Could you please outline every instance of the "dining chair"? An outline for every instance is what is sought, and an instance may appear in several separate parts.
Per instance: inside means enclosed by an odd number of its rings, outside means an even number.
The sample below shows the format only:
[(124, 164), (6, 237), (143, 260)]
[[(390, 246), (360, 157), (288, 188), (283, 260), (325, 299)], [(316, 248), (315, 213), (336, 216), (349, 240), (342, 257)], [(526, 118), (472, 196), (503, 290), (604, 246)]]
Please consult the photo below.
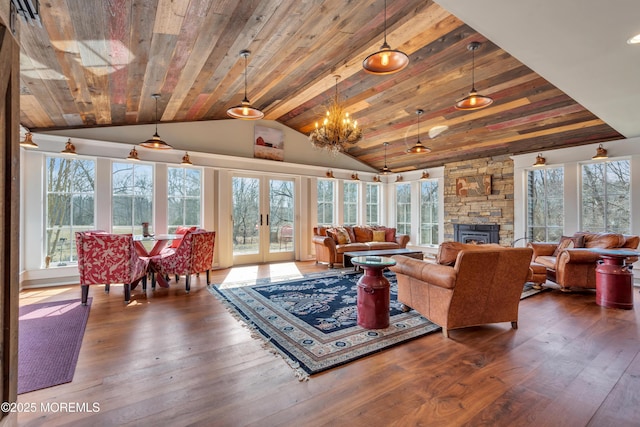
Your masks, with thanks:
[[(215, 231), (197, 230), (192, 232), (187, 232), (181, 240), (177, 248), (166, 248), (161, 254), (151, 257), (151, 270), (168, 278), (171, 275), (175, 275), (177, 282), (180, 275), (185, 275), (185, 289), (188, 294), (190, 291), (190, 275), (206, 272), (207, 285), (210, 285), (210, 270), (212, 266), (215, 242)], [(155, 275), (152, 278), (152, 288), (155, 288)]]
[(78, 269), (80, 277), (81, 293), (81, 300), (83, 305), (87, 304), (89, 285), (98, 284), (104, 284), (106, 294), (110, 289), (110, 283), (124, 283), (124, 297), (125, 303), (130, 303), (131, 290), (142, 280), (143, 290), (146, 290), (146, 276), (149, 259), (139, 257), (135, 248), (132, 234), (111, 234), (104, 232), (75, 232), (78, 260)]

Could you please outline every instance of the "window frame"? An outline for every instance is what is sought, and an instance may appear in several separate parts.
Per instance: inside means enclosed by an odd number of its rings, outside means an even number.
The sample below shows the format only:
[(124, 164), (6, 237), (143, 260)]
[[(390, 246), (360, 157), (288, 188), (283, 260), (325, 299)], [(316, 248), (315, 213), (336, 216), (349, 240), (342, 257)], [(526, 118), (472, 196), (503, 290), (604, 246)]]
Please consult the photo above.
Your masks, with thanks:
[[(155, 200), (156, 178), (156, 167), (155, 163), (130, 162), (113, 160), (111, 164), (111, 232), (117, 234), (128, 234), (141, 235), (143, 231), (142, 222), (148, 222), (148, 229), (149, 233), (154, 234), (154, 212)], [(136, 192), (135, 175), (135, 169), (144, 167), (150, 167), (151, 186), (149, 193), (143, 196), (149, 199), (149, 221), (140, 221), (140, 224), (135, 224), (137, 212), (135, 208), (135, 198), (142, 196)], [(124, 165), (132, 168), (133, 178), (129, 193), (123, 194), (114, 194), (114, 169), (115, 165)], [(131, 202), (131, 224), (129, 229), (129, 225), (115, 225), (114, 216), (114, 211), (116, 208), (116, 196), (121, 197), (129, 197), (133, 199)]]
[[(336, 204), (336, 180), (318, 178), (317, 185), (317, 210), (316, 212), (318, 225), (330, 226), (334, 224), (336, 214), (335, 210)], [(331, 199), (321, 199), (321, 195), (320, 186), (324, 183), (331, 186)], [(330, 207), (329, 211), (331, 215), (331, 221), (327, 223), (324, 213), (328, 211), (323, 208), (321, 216), (321, 207), (324, 203)]]
[[(579, 186), (579, 221), (581, 230), (593, 232), (607, 232), (623, 234), (631, 234), (631, 216), (632, 208), (631, 204), (632, 192), (631, 184), (632, 168), (632, 163), (630, 158), (618, 158), (616, 159), (609, 159), (604, 161), (592, 162), (581, 162), (579, 165), (579, 175), (580, 179)], [(612, 228), (609, 222), (609, 195), (614, 194), (609, 191), (609, 187), (615, 184), (609, 182), (607, 169), (614, 163), (620, 163), (623, 162), (627, 163), (628, 173), (628, 179), (626, 183), (628, 190), (626, 194), (627, 209), (628, 215), (625, 216), (628, 217), (627, 228), (623, 230), (619, 228)], [(604, 166), (603, 199), (599, 202), (603, 204), (602, 212), (599, 214), (603, 216), (603, 227), (595, 227), (585, 225), (584, 207), (584, 190), (585, 186), (584, 177), (584, 173), (585, 167), (600, 166)]]
[[(420, 213), (419, 236), (420, 245), (429, 246), (439, 246), (439, 216), (438, 212), (439, 204), (439, 182), (435, 179), (430, 179), (428, 180), (419, 181), (419, 196), (420, 198), (419, 203)], [(436, 196), (427, 201), (424, 200), (425, 186), (433, 186), (430, 193)], [(427, 213), (430, 217), (431, 221), (424, 221), (425, 213)], [(425, 239), (426, 231), (427, 229), (431, 231), (428, 235), (430, 239)]]
[[(187, 227), (202, 227), (202, 216), (203, 182), (203, 170), (199, 168), (176, 166), (167, 166), (167, 232), (171, 234), (180, 226)], [(187, 195), (185, 190), (181, 196), (171, 194), (169, 179), (171, 179), (171, 170), (177, 170), (182, 171), (183, 189), (186, 184), (187, 177), (186, 176), (188, 172), (198, 172), (199, 176), (199, 190), (197, 196), (193, 196)], [(180, 199), (182, 204), (182, 223), (178, 224), (171, 224), (171, 199)], [(198, 200), (198, 223), (190, 224), (192, 223), (186, 224), (187, 214), (187, 200)]]
[[(45, 176), (44, 183), (43, 230), (44, 228), (43, 251), (43, 258), (45, 267), (50, 267), (52, 262), (56, 259), (56, 254), (58, 247), (58, 241), (64, 239), (62, 244), (59, 246), (58, 267), (77, 262), (77, 252), (75, 246), (75, 232), (95, 229), (96, 225), (97, 201), (96, 193), (97, 175), (97, 159), (86, 157), (71, 157), (62, 155), (46, 154), (44, 157), (44, 165), (43, 169)], [(93, 191), (89, 192), (85, 191), (75, 191), (74, 181), (70, 181), (71, 191), (49, 191), (50, 184), (49, 179), (49, 164), (52, 159), (70, 162), (71, 167), (75, 168), (77, 163), (82, 162), (91, 162), (93, 165)], [(69, 204), (66, 208), (69, 222), (69, 224), (50, 226), (50, 213), (49, 209), (50, 205), (49, 201), (52, 194), (64, 195), (68, 196)], [(93, 199), (91, 216), (93, 220), (91, 224), (75, 225), (75, 205), (74, 200), (77, 196), (85, 197), (89, 196)], [(68, 237), (63, 238), (57, 236), (55, 246), (49, 251), (50, 241), (50, 235), (56, 229), (68, 229)], [(62, 255), (63, 247), (68, 240), (69, 255), (63, 260)], [(75, 170), (71, 173), (75, 174)]]
[[(396, 190), (395, 194), (396, 204), (395, 216), (397, 233), (411, 235), (411, 212), (412, 206), (411, 187), (411, 183), (403, 183), (399, 184), (396, 184)], [(399, 200), (401, 196), (405, 195), (398, 190), (401, 188), (407, 188), (407, 192), (409, 198), (408, 202)], [(404, 208), (403, 217), (405, 221), (400, 221), (401, 217), (400, 213), (401, 207)]]

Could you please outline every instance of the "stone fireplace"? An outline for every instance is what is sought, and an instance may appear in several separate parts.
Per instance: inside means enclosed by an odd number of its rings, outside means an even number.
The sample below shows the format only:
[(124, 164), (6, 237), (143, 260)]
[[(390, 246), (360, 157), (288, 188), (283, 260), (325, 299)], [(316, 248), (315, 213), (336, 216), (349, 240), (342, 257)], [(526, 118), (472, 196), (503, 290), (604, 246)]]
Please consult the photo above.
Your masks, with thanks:
[(500, 226), (497, 224), (462, 224), (454, 223), (454, 239), (456, 242), (467, 243), (476, 243), (480, 244), (493, 243), (499, 243), (500, 240), (499, 235)]
[[(507, 154), (445, 164), (444, 171), (444, 241), (463, 241), (454, 229), (456, 224), (470, 226), (464, 239), (468, 241), (483, 241), (496, 242), (503, 246), (510, 246), (513, 241), (514, 215), (514, 179), (513, 162)], [(464, 195), (458, 194), (456, 185), (458, 178), (474, 177), (479, 175), (491, 175), (491, 194)], [(497, 241), (495, 239), (496, 232), (499, 237)]]

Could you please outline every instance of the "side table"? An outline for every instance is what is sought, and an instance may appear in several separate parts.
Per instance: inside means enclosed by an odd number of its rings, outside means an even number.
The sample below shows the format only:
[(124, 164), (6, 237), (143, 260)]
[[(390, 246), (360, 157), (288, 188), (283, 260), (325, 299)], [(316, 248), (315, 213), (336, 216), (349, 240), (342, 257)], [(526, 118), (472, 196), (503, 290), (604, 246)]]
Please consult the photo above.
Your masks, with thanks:
[(603, 307), (623, 309), (629, 310), (633, 309), (633, 274), (630, 270), (630, 266), (625, 264), (626, 257), (636, 257), (640, 254), (635, 251), (623, 249), (603, 249), (595, 248), (591, 251), (598, 253), (601, 259), (596, 268), (596, 303)]
[(380, 256), (361, 256), (350, 259), (353, 264), (361, 267), (364, 271), (357, 284), (357, 323), (364, 328), (369, 329), (383, 329), (388, 327), (390, 322), (390, 284), (387, 278), (383, 274), (383, 270), (388, 267), (395, 265), (396, 261), (392, 258)]

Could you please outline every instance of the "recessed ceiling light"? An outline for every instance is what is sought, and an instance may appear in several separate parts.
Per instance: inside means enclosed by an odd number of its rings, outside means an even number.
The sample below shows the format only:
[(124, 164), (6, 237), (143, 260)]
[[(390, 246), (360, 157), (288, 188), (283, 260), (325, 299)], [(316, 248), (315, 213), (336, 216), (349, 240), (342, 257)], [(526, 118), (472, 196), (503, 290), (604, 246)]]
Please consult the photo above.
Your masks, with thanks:
[(636, 35), (628, 39), (627, 42), (629, 44), (640, 44), (640, 34), (636, 34)]

